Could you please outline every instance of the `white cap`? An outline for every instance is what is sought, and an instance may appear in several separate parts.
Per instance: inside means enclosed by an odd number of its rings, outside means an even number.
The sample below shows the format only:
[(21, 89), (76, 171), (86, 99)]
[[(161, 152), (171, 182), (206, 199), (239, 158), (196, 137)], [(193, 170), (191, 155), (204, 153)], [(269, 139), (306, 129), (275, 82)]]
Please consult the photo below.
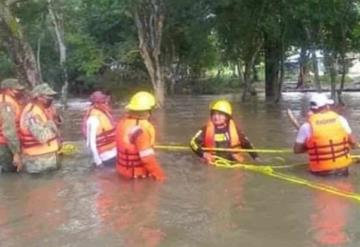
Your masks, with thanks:
[(332, 99), (328, 99), (328, 97), (326, 95), (318, 93), (316, 93), (312, 95), (310, 99), (310, 108), (315, 110), (325, 106), (328, 105), (334, 104), (334, 101)]

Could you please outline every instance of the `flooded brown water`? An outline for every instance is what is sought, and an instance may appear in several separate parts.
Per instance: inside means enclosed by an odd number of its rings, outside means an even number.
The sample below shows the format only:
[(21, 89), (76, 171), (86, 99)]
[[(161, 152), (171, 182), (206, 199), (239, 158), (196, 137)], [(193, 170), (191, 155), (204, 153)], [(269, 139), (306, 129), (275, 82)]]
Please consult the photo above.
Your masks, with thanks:
[[(228, 170), (204, 165), (190, 152), (158, 151), (158, 157), (169, 179), (163, 184), (147, 180), (130, 181), (119, 177), (114, 168), (93, 169), (90, 156), (83, 148), (83, 142), (80, 132), (81, 115), (86, 106), (86, 101), (73, 100), (66, 114), (66, 124), (64, 128), (64, 141), (74, 141), (82, 151), (70, 157), (64, 157), (62, 169), (53, 173), (37, 176), (22, 174), (1, 174), (0, 179), (0, 247), (45, 247), (152, 246), (204, 246), (295, 247), (360, 246), (360, 203), (355, 201), (239, 169)], [(296, 132), (286, 117), (286, 107), (292, 108), (299, 119), (303, 121), (306, 111), (306, 95), (291, 93), (284, 95), (284, 100), (280, 105), (266, 104), (261, 96), (244, 104), (239, 103), (238, 97), (229, 95), (223, 96), (234, 102), (235, 116), (252, 142), (259, 148), (292, 147)], [(177, 96), (167, 100), (165, 109), (157, 111), (154, 116), (159, 144), (187, 144), (196, 130), (206, 122), (208, 115), (208, 104), (219, 96)], [(332, 185), (346, 190), (360, 193), (360, 169), (356, 165), (351, 168), (351, 174), (348, 178), (334, 179), (317, 178), (307, 173), (305, 165), (281, 171), (307, 179)], [(348, 107), (345, 112), (355, 133), (360, 133), (360, 94), (353, 93), (345, 96)], [(295, 164), (306, 161), (305, 156), (286, 155), (286, 164)], [(277, 161), (269, 156), (262, 156), (265, 161)], [(116, 108), (121, 109), (124, 103), (120, 102)], [(121, 110), (117, 110), (115, 114), (120, 115)]]

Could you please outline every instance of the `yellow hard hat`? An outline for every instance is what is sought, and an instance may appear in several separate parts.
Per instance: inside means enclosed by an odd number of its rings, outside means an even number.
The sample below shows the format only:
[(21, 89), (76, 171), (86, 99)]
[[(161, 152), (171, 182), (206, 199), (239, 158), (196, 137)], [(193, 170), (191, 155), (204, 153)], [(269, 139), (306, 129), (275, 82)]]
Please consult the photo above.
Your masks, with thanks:
[(139, 91), (141, 92), (137, 92), (135, 95), (134, 94), (130, 100), (129, 104), (126, 106), (126, 110), (135, 111), (147, 111), (152, 109), (155, 105), (155, 97), (150, 93), (143, 91)]
[(226, 114), (230, 116), (232, 115), (232, 107), (229, 101), (225, 100), (218, 100), (214, 102), (210, 105), (210, 110), (218, 111)]

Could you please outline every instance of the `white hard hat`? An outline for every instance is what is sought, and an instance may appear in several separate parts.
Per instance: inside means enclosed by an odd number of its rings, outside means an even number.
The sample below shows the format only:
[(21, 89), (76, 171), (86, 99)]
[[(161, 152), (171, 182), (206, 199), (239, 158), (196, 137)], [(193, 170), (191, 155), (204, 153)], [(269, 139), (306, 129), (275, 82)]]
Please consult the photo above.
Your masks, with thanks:
[(312, 95), (310, 99), (310, 108), (315, 110), (325, 106), (328, 105), (334, 104), (334, 101), (332, 99), (328, 99), (328, 97), (326, 95), (318, 93), (316, 93)]

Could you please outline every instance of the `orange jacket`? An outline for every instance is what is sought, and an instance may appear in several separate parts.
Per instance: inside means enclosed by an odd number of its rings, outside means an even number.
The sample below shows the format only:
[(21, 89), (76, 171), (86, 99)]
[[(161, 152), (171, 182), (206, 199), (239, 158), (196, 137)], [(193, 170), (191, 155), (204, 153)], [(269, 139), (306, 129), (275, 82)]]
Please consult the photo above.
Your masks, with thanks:
[(306, 144), (308, 151), (310, 170), (314, 172), (324, 171), (342, 168), (349, 166), (352, 161), (349, 152), (350, 148), (348, 136), (339, 119), (339, 115), (333, 111), (329, 111), (321, 114), (314, 114), (310, 116), (308, 121), (311, 127), (312, 132), (310, 137), (307, 141)]
[[(21, 106), (17, 100), (13, 97), (11, 95), (4, 93), (6, 92), (1, 92), (3, 93), (0, 93), (0, 104), (1, 104), (5, 103), (10, 105), (15, 111), (15, 116), (17, 132), (19, 129), (19, 123), (21, 110)], [(0, 144), (7, 144), (7, 141), (3, 133), (2, 123), (0, 119)]]
[(56, 135), (47, 142), (43, 144), (38, 141), (31, 133), (28, 128), (27, 123), (25, 118), (28, 113), (32, 113), (33, 119), (28, 121), (39, 121), (45, 123), (52, 120), (52, 116), (49, 116), (46, 111), (40, 105), (30, 102), (25, 107), (21, 114), (20, 121), (20, 138), (21, 142), (22, 152), (24, 154), (33, 156), (34, 155), (40, 155), (44, 154), (58, 151), (59, 147), (59, 139)]
[[(241, 144), (241, 143), (238, 132), (235, 122), (231, 119), (230, 118), (228, 125), (228, 132), (227, 132), (229, 135), (228, 140), (223, 139), (221, 136), (225, 137), (225, 134), (221, 135), (220, 136), (220, 140), (217, 140), (217, 137), (215, 133), (215, 125), (211, 122), (213, 121), (209, 120), (206, 126), (205, 133), (204, 146), (207, 148), (217, 148), (216, 144), (217, 142), (221, 142), (228, 141), (230, 145), (230, 148), (238, 146), (242, 145)], [(243, 155), (240, 153), (232, 153), (232, 156), (238, 161), (243, 161), (244, 159)]]
[[(155, 138), (155, 131), (153, 125), (146, 120), (142, 120), (128, 117), (125, 117), (119, 121), (116, 130), (117, 161), (117, 171), (122, 175), (129, 178), (145, 177), (149, 175), (152, 175), (156, 177), (159, 175), (163, 176), (162, 171), (156, 161), (153, 149)], [(142, 158), (141, 156), (145, 156), (147, 158)]]
[(88, 110), (86, 114), (85, 120), (86, 122), (89, 117), (94, 116), (99, 120), (100, 124), (100, 125), (97, 130), (96, 137), (96, 144), (98, 151), (100, 154), (115, 148), (115, 128), (112, 119), (111, 113), (108, 111), (104, 109), (94, 106)]

